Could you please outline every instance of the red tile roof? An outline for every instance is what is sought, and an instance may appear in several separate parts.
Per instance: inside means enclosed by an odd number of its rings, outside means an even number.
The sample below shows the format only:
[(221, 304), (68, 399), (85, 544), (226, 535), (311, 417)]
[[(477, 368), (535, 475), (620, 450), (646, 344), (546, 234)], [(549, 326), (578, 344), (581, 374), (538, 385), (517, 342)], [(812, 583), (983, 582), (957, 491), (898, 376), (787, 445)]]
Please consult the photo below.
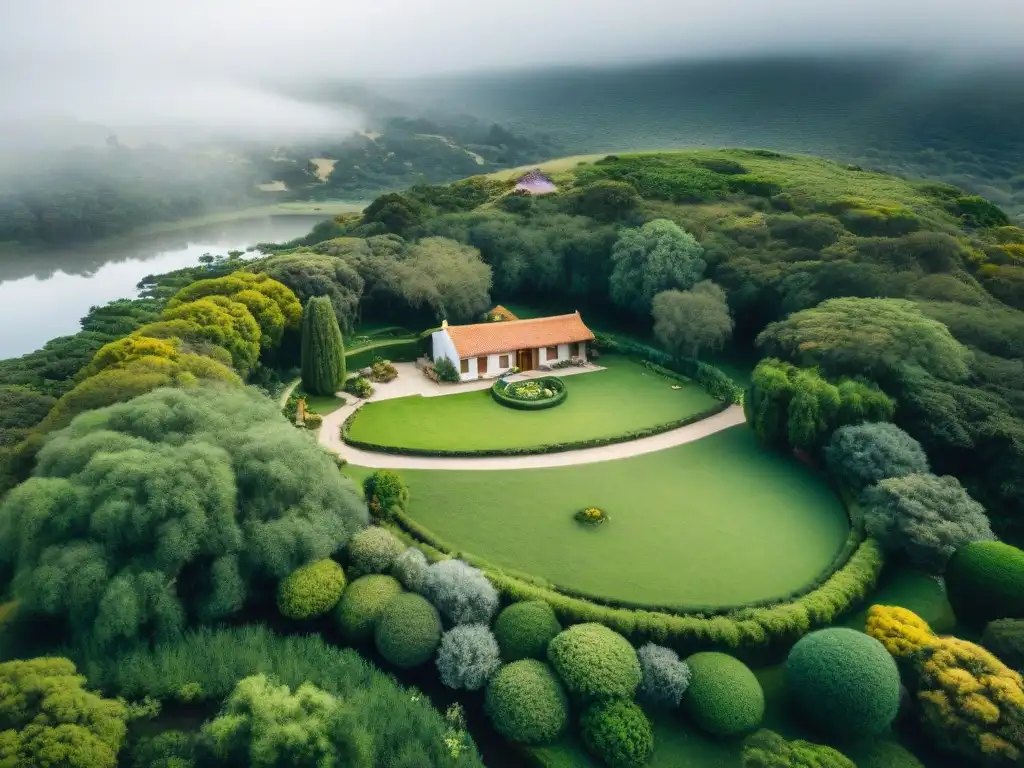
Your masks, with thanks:
[(478, 324), (446, 327), (460, 359), (482, 355), (543, 347), (566, 343), (594, 340), (594, 335), (584, 324), (578, 312), (571, 314), (532, 319), (482, 323)]

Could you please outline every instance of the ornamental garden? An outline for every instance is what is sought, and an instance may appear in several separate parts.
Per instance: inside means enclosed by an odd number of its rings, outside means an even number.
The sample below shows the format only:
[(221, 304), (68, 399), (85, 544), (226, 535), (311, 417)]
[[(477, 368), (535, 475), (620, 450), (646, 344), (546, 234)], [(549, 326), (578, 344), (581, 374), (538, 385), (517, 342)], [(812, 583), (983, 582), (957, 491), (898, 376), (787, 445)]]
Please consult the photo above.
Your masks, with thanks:
[[(33, 357), (0, 369), (24, 377), (17, 396), (48, 387), (51, 410), (7, 440), (0, 514), (0, 764), (79, 766), (224, 765), (483, 766), (1016, 766), (1024, 759), (1024, 555), (1016, 546), (1011, 358), (971, 322), (976, 305), (991, 318), (1018, 311), (986, 292), (984, 265), (1024, 236), (972, 197), (803, 158), (736, 150), (611, 157), (596, 163), (555, 165), (542, 197), (499, 177), (383, 197), (361, 215), (320, 226), (307, 241), (246, 262), (232, 257), (152, 280), (144, 296), (88, 318), (82, 365), (65, 379)], [(885, 299), (848, 285), (869, 258), (897, 263), (906, 291)], [(783, 271), (812, 260), (847, 271), (766, 285), (761, 266)], [(1007, 480), (995, 486), (972, 452), (981, 450)], [(826, 284), (844, 286), (841, 296), (817, 296)], [(987, 425), (976, 434), (957, 408)], [(556, 306), (559, 295), (589, 308)], [(523, 227), (535, 237), (509, 245)]]

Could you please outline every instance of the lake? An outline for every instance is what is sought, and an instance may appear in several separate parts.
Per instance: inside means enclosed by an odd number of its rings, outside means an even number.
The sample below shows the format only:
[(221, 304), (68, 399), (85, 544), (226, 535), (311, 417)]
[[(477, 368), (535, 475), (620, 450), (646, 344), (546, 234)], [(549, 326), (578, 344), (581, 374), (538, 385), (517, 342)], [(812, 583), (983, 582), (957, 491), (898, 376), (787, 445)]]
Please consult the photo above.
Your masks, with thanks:
[(288, 215), (239, 220), (135, 238), (130, 241), (88, 245), (76, 248), (17, 252), (0, 255), (0, 359), (19, 356), (35, 350), (54, 337), (72, 334), (80, 330), (79, 323), (91, 307), (120, 298), (134, 298), (137, 294), (137, 283), (147, 275), (163, 273), (195, 264), (204, 253), (225, 254), (231, 250), (243, 250), (260, 242), (284, 242), (306, 233), (325, 216)]

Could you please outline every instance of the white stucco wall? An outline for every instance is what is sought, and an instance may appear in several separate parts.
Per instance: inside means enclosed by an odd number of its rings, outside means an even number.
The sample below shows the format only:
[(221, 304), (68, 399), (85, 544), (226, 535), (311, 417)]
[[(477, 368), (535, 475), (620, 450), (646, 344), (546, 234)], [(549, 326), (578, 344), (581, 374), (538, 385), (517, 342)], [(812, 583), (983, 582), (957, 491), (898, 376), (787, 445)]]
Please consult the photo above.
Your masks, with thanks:
[[(436, 360), (444, 356), (453, 362), (460, 375), (461, 381), (473, 381), (479, 378), (478, 357), (468, 358), (468, 372), (462, 373), (462, 363), (447, 330), (443, 329), (432, 334), (432, 358)], [(488, 355), (486, 378), (495, 378), (505, 374), (516, 365), (516, 351), (501, 353)], [(541, 348), (536, 351), (536, 358), (538, 365), (546, 365), (570, 358), (570, 344), (557, 344), (557, 357), (547, 359), (546, 348)], [(586, 343), (579, 343), (580, 357), (586, 357)], [(506, 354), (508, 358), (508, 366), (499, 366), (499, 360)]]
[[(570, 344), (566, 343), (557, 345), (557, 356), (553, 358), (547, 357), (547, 348), (540, 348), (538, 351), (538, 360), (539, 364), (545, 364), (549, 365), (556, 362), (570, 359)], [(586, 358), (586, 342), (579, 342), (580, 357)]]
[(440, 358), (445, 357), (449, 359), (458, 369), (459, 365), (459, 359), (453, 343), (447, 330), (443, 329), (432, 333), (432, 359), (436, 361)]

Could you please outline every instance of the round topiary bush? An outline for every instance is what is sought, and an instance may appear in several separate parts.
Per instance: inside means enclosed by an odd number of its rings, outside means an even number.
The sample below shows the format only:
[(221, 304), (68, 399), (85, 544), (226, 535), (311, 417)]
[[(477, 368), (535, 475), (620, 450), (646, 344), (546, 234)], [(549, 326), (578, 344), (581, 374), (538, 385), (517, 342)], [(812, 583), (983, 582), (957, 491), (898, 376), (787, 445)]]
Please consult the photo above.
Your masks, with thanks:
[(762, 687), (753, 672), (739, 660), (726, 654), (714, 652), (701, 652), (688, 657), (685, 661), (691, 672), (691, 681), (682, 702), (684, 709), (699, 727), (711, 734), (724, 737), (737, 735), (754, 729), (760, 724), (764, 714), (765, 705)]
[(341, 598), (346, 583), (344, 571), (339, 564), (330, 559), (324, 559), (296, 569), (281, 581), (278, 588), (277, 601), (279, 610), (284, 617), (299, 620), (320, 616), (333, 608)]
[(672, 708), (677, 707), (690, 683), (691, 673), (686, 663), (681, 661), (674, 650), (648, 642), (637, 651), (642, 671), (642, 680), (637, 694), (645, 703)]
[(335, 619), (341, 633), (349, 643), (357, 644), (369, 641), (373, 636), (376, 623), (380, 615), (391, 600), (403, 592), (402, 588), (398, 581), (390, 576), (373, 574), (359, 578), (353, 581), (344, 592), (335, 611)]
[(524, 659), (504, 666), (493, 676), (487, 688), (485, 698), (485, 711), (497, 731), (510, 740), (527, 744), (540, 744), (553, 741), (560, 736), (566, 725), (568, 714), (568, 703), (563, 687), (548, 665), (533, 659)]
[(386, 529), (378, 527), (368, 527), (357, 533), (350, 540), (347, 547), (351, 573), (361, 575), (377, 573), (384, 574), (389, 572), (406, 547), (396, 536)]
[(442, 631), (441, 621), (436, 609), (422, 596), (412, 593), (403, 593), (393, 598), (383, 610), (375, 626), (375, 643), (378, 650), (385, 659), (401, 669), (413, 668), (430, 660), (439, 644)]
[(574, 625), (553, 638), (548, 647), (548, 659), (570, 693), (585, 699), (614, 698), (632, 698), (641, 680), (641, 670), (636, 651), (626, 638), (602, 625), (594, 623)]
[(981, 624), (995, 619), (1024, 618), (1024, 551), (1010, 545), (996, 541), (979, 541), (969, 543), (958, 549), (950, 560), (945, 577), (948, 595), (958, 619)]
[(828, 735), (850, 739), (878, 734), (890, 725), (898, 713), (900, 701), (900, 678), (896, 664), (880, 641), (850, 628), (829, 628), (812, 633), (799, 640), (790, 651), (786, 665), (790, 696), (805, 720)]
[(563, 630), (551, 606), (544, 601), (534, 600), (514, 603), (501, 611), (494, 625), (494, 631), (504, 659), (509, 662), (525, 658), (546, 659), (548, 646), (551, 640)]
[(436, 662), (441, 682), (448, 687), (455, 689), (474, 690), (480, 689), (501, 665), (500, 651), (496, 640), (490, 629), (484, 625), (458, 625), (443, 634)]
[(581, 720), (581, 732), (584, 743), (589, 751), (612, 768), (637, 768), (645, 764), (653, 755), (654, 742), (652, 725), (640, 707), (628, 700), (617, 699), (594, 703), (583, 714)]
[(434, 563), (427, 568), (422, 588), (422, 592), (438, 609), (451, 624), (490, 624), (499, 603), (497, 591), (480, 570), (460, 560), (450, 559)]
[(415, 547), (409, 547), (398, 556), (391, 570), (391, 574), (396, 578), (410, 591), (418, 592), (422, 590), (429, 564), (424, 553)]

